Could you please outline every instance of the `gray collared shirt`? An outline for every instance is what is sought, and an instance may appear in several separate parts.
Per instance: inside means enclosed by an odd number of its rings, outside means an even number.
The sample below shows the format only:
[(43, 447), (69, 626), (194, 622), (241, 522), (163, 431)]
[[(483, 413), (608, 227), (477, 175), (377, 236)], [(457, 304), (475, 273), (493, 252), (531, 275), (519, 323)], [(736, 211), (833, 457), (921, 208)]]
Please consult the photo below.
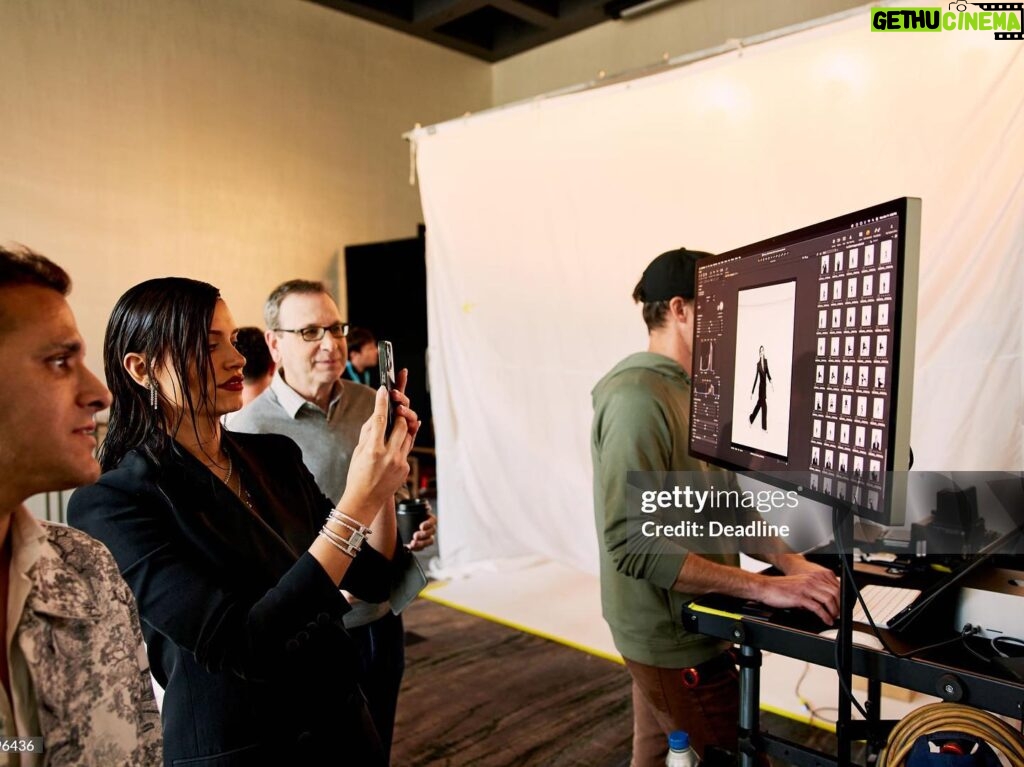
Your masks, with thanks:
[(249, 433), (274, 433), (286, 435), (300, 446), (305, 464), (326, 496), (337, 504), (344, 492), (352, 452), (358, 442), (362, 425), (373, 413), (376, 393), (368, 387), (351, 381), (339, 380), (334, 384), (326, 413), (318, 406), (304, 398), (286, 383), (279, 368), (268, 388), (228, 421), (230, 430)]

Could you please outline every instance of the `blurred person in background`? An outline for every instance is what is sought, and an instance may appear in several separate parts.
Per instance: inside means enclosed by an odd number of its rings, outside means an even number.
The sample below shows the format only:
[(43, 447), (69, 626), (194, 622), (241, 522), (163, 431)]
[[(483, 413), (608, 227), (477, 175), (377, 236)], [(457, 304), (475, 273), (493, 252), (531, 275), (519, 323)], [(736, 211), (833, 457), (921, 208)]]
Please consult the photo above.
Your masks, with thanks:
[(359, 327), (351, 327), (347, 336), (347, 361), (343, 375), (346, 379), (369, 386), (379, 383), (379, 366), (378, 343), (372, 331)]
[[(264, 331), (254, 326), (247, 326), (238, 329), (235, 341), (235, 347), (246, 360), (242, 370), (243, 379), (242, 400), (243, 407), (256, 398), (269, 386), (276, 368), (265, 339)], [(237, 411), (223, 415), (222, 420), (223, 427), (232, 428), (232, 422), (237, 415)]]
[(235, 346), (245, 359), (245, 363), (243, 367), (243, 382), (242, 403), (243, 407), (253, 400), (269, 386), (274, 374), (276, 367), (266, 342), (264, 331), (256, 327), (249, 326), (239, 328), (236, 338)]

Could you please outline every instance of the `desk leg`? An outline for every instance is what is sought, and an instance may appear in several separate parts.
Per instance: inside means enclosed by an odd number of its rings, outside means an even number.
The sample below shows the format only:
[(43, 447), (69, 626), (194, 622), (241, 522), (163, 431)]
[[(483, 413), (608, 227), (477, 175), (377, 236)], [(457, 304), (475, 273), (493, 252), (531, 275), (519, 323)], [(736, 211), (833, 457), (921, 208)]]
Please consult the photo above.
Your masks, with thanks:
[(739, 695), (739, 731), (740, 767), (756, 767), (756, 739), (760, 730), (759, 719), (759, 677), (762, 660), (761, 650), (743, 644), (740, 648)]
[(880, 746), (886, 741), (880, 729), (881, 709), (881, 690), (882, 684), (880, 680), (872, 677), (867, 680), (867, 698), (865, 702), (865, 709), (868, 715), (867, 732), (867, 753), (870, 764), (872, 759), (876, 760), (880, 751)]

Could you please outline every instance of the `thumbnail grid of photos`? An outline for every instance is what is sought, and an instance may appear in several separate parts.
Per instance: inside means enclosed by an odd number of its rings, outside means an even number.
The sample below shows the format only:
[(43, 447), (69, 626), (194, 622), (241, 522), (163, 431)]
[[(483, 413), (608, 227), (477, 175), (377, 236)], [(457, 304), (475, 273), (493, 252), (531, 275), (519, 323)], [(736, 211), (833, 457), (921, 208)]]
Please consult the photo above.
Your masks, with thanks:
[(887, 421), (890, 397), (892, 325), (889, 320), (893, 305), (892, 239), (878, 243), (855, 247), (820, 256), (820, 263), (812, 435), (809, 484), (812, 490), (877, 511), (883, 486), (884, 451), (888, 442)]

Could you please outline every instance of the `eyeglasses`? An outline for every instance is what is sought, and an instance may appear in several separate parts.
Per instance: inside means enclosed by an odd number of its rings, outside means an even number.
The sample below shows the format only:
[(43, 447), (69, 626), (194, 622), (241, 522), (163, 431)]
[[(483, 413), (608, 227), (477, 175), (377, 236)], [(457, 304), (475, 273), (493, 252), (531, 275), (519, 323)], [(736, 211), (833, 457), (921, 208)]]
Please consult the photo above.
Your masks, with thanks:
[(274, 331), (279, 332), (294, 333), (299, 335), (303, 341), (310, 342), (320, 341), (328, 331), (332, 337), (338, 339), (345, 338), (349, 331), (350, 325), (347, 323), (336, 323), (329, 326), (311, 326), (299, 329), (285, 329), (279, 328)]

